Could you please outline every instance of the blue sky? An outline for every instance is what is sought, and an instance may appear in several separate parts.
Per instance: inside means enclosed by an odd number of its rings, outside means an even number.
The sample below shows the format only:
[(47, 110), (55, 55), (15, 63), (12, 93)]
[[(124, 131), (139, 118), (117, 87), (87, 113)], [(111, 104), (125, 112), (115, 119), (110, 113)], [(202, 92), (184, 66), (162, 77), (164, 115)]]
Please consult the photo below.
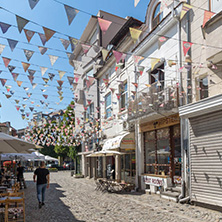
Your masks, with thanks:
[[(36, 111), (50, 112), (49, 108), (58, 109), (63, 109), (67, 107), (73, 96), (70, 89), (70, 86), (67, 80), (67, 76), (73, 76), (73, 69), (69, 64), (66, 52), (71, 52), (70, 45), (66, 51), (58, 38), (68, 39), (69, 36), (79, 39), (89, 20), (91, 15), (96, 15), (100, 9), (122, 17), (131, 16), (144, 22), (147, 6), (150, 0), (141, 0), (135, 9), (134, 6), (134, 0), (72, 0), (40, 0), (32, 11), (27, 0), (0, 0), (0, 7), (2, 7), (0, 15), (0, 21), (12, 25), (4, 35), (0, 29), (0, 43), (6, 46), (1, 56), (13, 59), (9, 64), (17, 68), (13, 71), (19, 74), (17, 81), (23, 81), (21, 88), (17, 85), (8, 69), (4, 65), (2, 58), (0, 58), (0, 78), (7, 79), (6, 85), (11, 86), (11, 90), (15, 92), (10, 99), (6, 99), (4, 93), (9, 94), (0, 82), (0, 101), (2, 106), (0, 109), (0, 122), (10, 121), (13, 127), (17, 129), (23, 128), (27, 126), (27, 120), (22, 120), (21, 116), (21, 112), (16, 110), (15, 105), (15, 98), (20, 100), (19, 106), (23, 109), (22, 105), (26, 105), (24, 113), (31, 113), (29, 107), (34, 107)], [(35, 23), (28, 23), (24, 28), (36, 32), (43, 33), (42, 26), (49, 28), (57, 32), (45, 45), (48, 49), (45, 55), (41, 55), (37, 46), (43, 46), (37, 33), (33, 37), (29, 45), (23, 30), (20, 34), (17, 28), (17, 24), (15, 14), (29, 20)], [(56, 80), (59, 80), (58, 70), (67, 72), (62, 79), (64, 81), (63, 88), (63, 94), (64, 98), (59, 105), (56, 104), (59, 100), (56, 86), (58, 86)], [(28, 73), (23, 70), (21, 62), (27, 62), (31, 64), (29, 69), (36, 70), (34, 82), (38, 84), (34, 90), (27, 77)], [(70, 26), (69, 27), (63, 4), (65, 4), (80, 10)], [(48, 78), (48, 73), (55, 74), (54, 80), (48, 82), (49, 87), (44, 87), (42, 77), (39, 66), (45, 67), (49, 68), (43, 77)], [(13, 53), (8, 45), (7, 39), (13, 39), (19, 41)], [(23, 49), (31, 50), (35, 52), (29, 62), (26, 59)], [(60, 56), (52, 67), (48, 55)], [(32, 93), (31, 97), (26, 101), (22, 99), (27, 97), (26, 92)], [(40, 99), (49, 104), (48, 108), (40, 103)], [(42, 94), (48, 95), (48, 100), (45, 99)], [(28, 91), (25, 91), (23, 87), (29, 87)], [(44, 93), (40, 89), (47, 89)], [(7, 12), (4, 9), (11, 11), (12, 13)], [(30, 104), (32, 100), (35, 104)], [(41, 105), (39, 108), (35, 105)]]

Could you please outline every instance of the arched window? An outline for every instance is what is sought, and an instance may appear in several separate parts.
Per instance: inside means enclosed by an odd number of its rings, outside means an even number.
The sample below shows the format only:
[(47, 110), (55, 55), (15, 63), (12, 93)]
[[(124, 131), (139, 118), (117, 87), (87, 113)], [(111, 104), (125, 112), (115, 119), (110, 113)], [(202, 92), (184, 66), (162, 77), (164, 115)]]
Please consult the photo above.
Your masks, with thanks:
[(154, 13), (153, 11), (152, 22), (152, 28), (156, 27), (160, 22), (162, 20), (163, 16), (162, 12), (160, 12), (160, 9), (161, 3), (158, 3), (156, 7), (155, 8)]

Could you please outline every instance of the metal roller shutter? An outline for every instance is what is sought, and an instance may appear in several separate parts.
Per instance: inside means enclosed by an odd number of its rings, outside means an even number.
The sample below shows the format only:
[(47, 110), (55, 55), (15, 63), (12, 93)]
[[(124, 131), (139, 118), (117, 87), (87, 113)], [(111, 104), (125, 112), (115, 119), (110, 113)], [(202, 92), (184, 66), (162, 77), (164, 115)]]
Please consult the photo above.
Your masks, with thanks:
[(194, 201), (205, 203), (213, 205), (222, 206), (222, 111), (219, 111), (212, 113), (193, 118), (190, 118), (190, 146), (191, 180), (191, 200)]

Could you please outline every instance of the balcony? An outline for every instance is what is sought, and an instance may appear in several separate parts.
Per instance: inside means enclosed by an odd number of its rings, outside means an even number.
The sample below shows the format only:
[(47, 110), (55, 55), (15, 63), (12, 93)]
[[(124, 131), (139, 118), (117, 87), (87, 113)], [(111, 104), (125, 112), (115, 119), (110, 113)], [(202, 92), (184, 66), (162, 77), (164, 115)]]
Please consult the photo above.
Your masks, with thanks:
[(135, 94), (135, 98), (130, 100), (129, 102), (128, 113), (128, 118), (129, 122), (131, 120), (145, 117), (153, 113), (157, 113), (162, 114), (169, 112), (176, 111), (177, 113), (178, 107), (178, 88), (176, 87), (168, 87), (162, 90), (161, 91), (159, 86), (158, 88), (155, 84), (140, 91)]

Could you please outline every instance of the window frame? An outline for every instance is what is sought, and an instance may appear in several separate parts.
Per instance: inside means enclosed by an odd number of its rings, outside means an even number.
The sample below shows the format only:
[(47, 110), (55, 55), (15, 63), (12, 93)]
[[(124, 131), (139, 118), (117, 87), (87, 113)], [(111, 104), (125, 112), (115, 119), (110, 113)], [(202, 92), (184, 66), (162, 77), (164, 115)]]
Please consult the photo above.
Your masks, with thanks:
[[(153, 85), (158, 83), (156, 83), (156, 79), (157, 78), (153, 77), (153, 75), (158, 73), (158, 81), (161, 83), (161, 86), (158, 86), (158, 87), (160, 91), (164, 90), (165, 86), (165, 64), (164, 63), (160, 65), (150, 72), (150, 84)], [(164, 71), (162, 71), (163, 69)], [(157, 73), (155, 73), (156, 71)]]
[[(199, 84), (199, 87), (201, 90), (199, 90), (199, 99), (201, 100), (209, 97), (209, 81), (208, 76), (204, 76), (200, 78), (199, 79), (198, 83), (199, 82), (198, 86)], [(204, 86), (203, 82), (205, 78), (206, 80), (207, 78), (207, 86)], [(206, 93), (207, 91), (207, 96), (205, 95)], [(202, 90), (203, 88), (205, 90)]]
[[(128, 84), (126, 80), (123, 84), (123, 86), (122, 88), (120, 84), (119, 87), (120, 97), (119, 104), (119, 111), (122, 112), (127, 109), (128, 95)], [(123, 97), (125, 101), (125, 104), (122, 103)]]
[[(162, 14), (163, 13), (159, 11), (159, 13), (154, 17), (155, 14), (158, 7), (160, 6), (161, 8), (161, 2), (159, 2), (155, 7), (153, 12), (151, 20), (152, 28), (152, 29), (156, 27), (161, 21), (163, 18), (163, 16), (161, 19)], [(154, 19), (155, 21), (158, 17), (158, 20), (156, 24), (154, 24)]]
[[(106, 119), (111, 117), (112, 115), (111, 111), (112, 113), (112, 96), (111, 92), (110, 92), (106, 94), (105, 97), (105, 117)], [(111, 104), (107, 106), (107, 99), (110, 95), (110, 101), (111, 99), (110, 103)]]

